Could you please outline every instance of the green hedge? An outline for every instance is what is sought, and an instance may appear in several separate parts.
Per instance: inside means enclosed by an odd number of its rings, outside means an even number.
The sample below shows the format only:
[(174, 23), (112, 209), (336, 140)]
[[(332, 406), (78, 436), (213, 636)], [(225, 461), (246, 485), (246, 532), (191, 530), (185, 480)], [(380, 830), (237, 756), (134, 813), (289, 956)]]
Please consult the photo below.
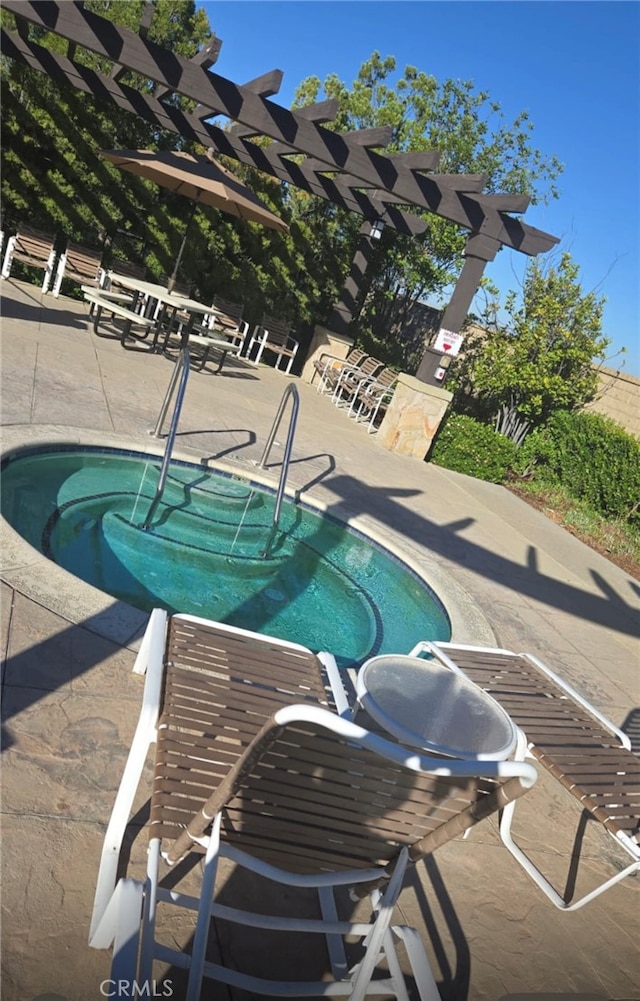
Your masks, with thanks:
[(555, 413), (544, 426), (531, 433), (518, 451), (514, 465), (514, 472), (532, 474), (536, 482), (562, 485), (575, 499), (583, 501), (605, 518), (622, 519), (636, 525), (640, 524), (640, 442), (609, 419), (596, 412), (564, 412)]
[(514, 461), (516, 446), (511, 440), (495, 431), (491, 426), (482, 423), (469, 416), (458, 414), (451, 414), (441, 429), (428, 459), (441, 466), (480, 479), (498, 483), (503, 482)]

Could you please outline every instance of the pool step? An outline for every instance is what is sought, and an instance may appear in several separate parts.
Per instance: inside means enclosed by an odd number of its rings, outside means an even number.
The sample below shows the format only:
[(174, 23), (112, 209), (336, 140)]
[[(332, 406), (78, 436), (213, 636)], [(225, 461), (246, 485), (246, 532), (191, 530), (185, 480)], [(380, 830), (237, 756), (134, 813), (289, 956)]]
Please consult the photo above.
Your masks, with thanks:
[[(191, 551), (196, 557), (210, 555), (218, 558), (223, 556), (239, 563), (261, 561), (269, 531), (269, 523), (243, 525), (239, 527), (213, 519), (207, 520), (183, 511), (165, 510), (160, 505), (149, 529), (142, 529), (143, 516), (132, 524), (130, 518), (120, 513), (108, 511), (102, 519), (102, 528), (107, 540), (116, 531), (115, 540), (126, 539), (128, 543), (140, 545), (143, 540), (145, 546), (166, 550), (168, 559), (174, 550)], [(270, 556), (273, 561), (278, 562), (277, 539)]]
[[(229, 509), (237, 519), (239, 509), (255, 510), (261, 508), (269, 498), (242, 481), (230, 478), (211, 476), (209, 472), (171, 466), (166, 482), (162, 500), (168, 506), (188, 505), (194, 511), (205, 514)], [(107, 467), (101, 468), (81, 469), (69, 476), (59, 489), (58, 504), (63, 507), (67, 502), (84, 498), (88, 500), (117, 492), (129, 492), (133, 498), (148, 498), (149, 505), (155, 493), (159, 477), (159, 462), (150, 462), (142, 475), (123, 460), (115, 471)]]

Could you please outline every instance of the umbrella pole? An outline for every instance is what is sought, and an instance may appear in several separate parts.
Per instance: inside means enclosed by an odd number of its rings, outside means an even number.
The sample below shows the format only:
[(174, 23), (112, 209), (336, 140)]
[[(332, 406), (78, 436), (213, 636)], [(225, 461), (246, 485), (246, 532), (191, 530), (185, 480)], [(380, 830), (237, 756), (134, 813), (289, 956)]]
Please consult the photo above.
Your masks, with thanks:
[(168, 287), (169, 291), (172, 291), (177, 281), (179, 269), (186, 244), (187, 239), (197, 206), (195, 202), (192, 205), (190, 215), (189, 215), (181, 245), (175, 262), (173, 271), (168, 282)]

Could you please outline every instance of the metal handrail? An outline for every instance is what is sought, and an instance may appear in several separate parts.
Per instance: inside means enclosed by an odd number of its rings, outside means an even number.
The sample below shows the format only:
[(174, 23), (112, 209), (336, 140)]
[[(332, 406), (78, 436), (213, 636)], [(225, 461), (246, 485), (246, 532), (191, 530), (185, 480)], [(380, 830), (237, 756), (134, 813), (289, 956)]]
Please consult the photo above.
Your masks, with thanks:
[(172, 452), (185, 393), (190, 367), (190, 358), (188, 345), (185, 341), (181, 349), (179, 357), (176, 362), (170, 383), (155, 428), (152, 433), (154, 437), (159, 437), (172, 398), (179, 378), (178, 393), (170, 425), (159, 479), (155, 494), (145, 519), (139, 527), (144, 530), (148, 529), (162, 496), (165, 486)]
[(292, 396), (292, 408), (279, 481), (277, 491), (272, 524), (263, 557), (268, 553), (279, 524), (282, 503), (293, 443), (299, 407), (299, 394), (296, 386), (291, 382), (285, 389), (269, 436), (261, 458), (258, 464), (258, 468), (264, 468), (281, 422), (288, 398)]

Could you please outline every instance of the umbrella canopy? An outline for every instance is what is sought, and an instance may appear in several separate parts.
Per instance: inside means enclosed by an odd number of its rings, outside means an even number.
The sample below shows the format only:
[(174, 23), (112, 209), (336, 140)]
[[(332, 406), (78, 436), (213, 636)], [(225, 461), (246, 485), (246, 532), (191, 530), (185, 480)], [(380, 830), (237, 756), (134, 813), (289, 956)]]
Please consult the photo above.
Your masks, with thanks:
[(194, 205), (175, 266), (172, 278), (175, 280), (186, 241), (189, 226), (197, 203), (206, 204), (235, 217), (260, 224), (268, 228), (288, 232), (288, 227), (285, 222), (273, 213), (230, 171), (213, 159), (176, 151), (130, 150), (101, 150), (101, 155), (121, 169), (150, 180), (193, 201)]

